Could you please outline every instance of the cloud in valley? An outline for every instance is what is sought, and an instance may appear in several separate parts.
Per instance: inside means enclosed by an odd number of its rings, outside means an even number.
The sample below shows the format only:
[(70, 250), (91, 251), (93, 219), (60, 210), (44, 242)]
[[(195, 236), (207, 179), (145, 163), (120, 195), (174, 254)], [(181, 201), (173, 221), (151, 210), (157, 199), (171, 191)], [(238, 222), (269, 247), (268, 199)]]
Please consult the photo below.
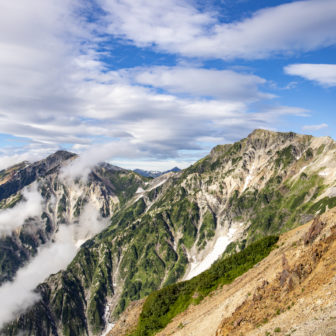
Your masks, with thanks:
[(86, 240), (102, 230), (108, 224), (100, 216), (98, 210), (91, 204), (87, 204), (83, 210), (78, 223), (70, 225), (61, 225), (55, 237), (54, 242), (46, 244), (39, 248), (37, 255), (24, 267), (18, 271), (13, 282), (7, 282), (0, 287), (0, 329), (18, 314), (23, 312), (40, 299), (40, 297), (34, 290), (38, 284), (42, 282), (50, 275), (66, 267), (76, 255), (79, 246)]
[(43, 200), (41, 195), (37, 189), (37, 184), (34, 184), (24, 189), (22, 193), (23, 199), (12, 208), (0, 210), (0, 235), (7, 235), (13, 233), (11, 232), (20, 227), (24, 224), (25, 220), (31, 217), (40, 216), (42, 212), (42, 208)]

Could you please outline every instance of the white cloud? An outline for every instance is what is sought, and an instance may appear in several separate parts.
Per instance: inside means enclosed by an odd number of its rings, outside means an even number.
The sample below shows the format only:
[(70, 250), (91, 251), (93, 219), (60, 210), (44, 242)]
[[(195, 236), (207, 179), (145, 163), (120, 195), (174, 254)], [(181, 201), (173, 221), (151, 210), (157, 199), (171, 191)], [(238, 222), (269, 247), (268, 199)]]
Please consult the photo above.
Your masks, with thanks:
[(252, 16), (236, 22), (222, 23), (215, 17), (213, 12), (201, 12), (194, 8), (189, 1), (168, 0), (163, 2), (155, 2), (148, 0), (110, 0), (101, 0), (100, 2), (109, 15), (108, 33), (130, 40), (138, 46), (155, 46), (162, 50), (187, 56), (226, 58), (246, 58), (251, 59), (268, 57), (273, 54), (279, 54), (297, 51), (305, 51), (335, 44), (336, 40), (336, 2), (332, 0), (319, 0), (297, 1), (256, 11)]
[(294, 75), (302, 77), (308, 80), (314, 81), (323, 86), (331, 87), (332, 86), (336, 86), (336, 64), (291, 64), (284, 68), (285, 72), (290, 75)]
[(201, 37), (204, 31), (207, 27), (216, 23), (216, 20), (207, 13), (201, 13), (189, 3), (187, 1), (169, 0), (163, 2), (147, 0), (124, 0), (120, 1), (98, 0), (102, 7), (110, 15), (107, 19), (108, 28), (108, 32), (133, 40), (138, 46), (147, 46), (156, 43), (164, 48), (174, 52), (176, 47), (185, 44), (190, 45), (190, 41), (195, 41), (195, 37)]
[(0, 210), (0, 235), (7, 235), (24, 224), (25, 220), (31, 217), (40, 216), (42, 212), (42, 206), (43, 200), (41, 195), (37, 189), (37, 184), (34, 184), (24, 189), (23, 193), (22, 191), (23, 200), (13, 207), (8, 209)]
[(102, 230), (107, 224), (105, 220), (102, 220), (97, 209), (89, 203), (84, 209), (80, 217), (78, 224), (67, 225), (61, 225), (53, 243), (49, 243), (39, 248), (37, 255), (32, 259), (30, 263), (18, 271), (13, 281), (3, 284), (0, 288), (0, 329), (7, 323), (14, 319), (18, 314), (23, 312), (40, 299), (40, 297), (34, 290), (38, 284), (45, 280), (49, 275), (57, 272), (67, 266), (76, 255), (78, 246), (86, 240)]
[(329, 126), (325, 123), (321, 123), (323, 124), (313, 125), (306, 125), (301, 128), (305, 131), (317, 131), (328, 127)]
[(40, 299), (39, 295), (33, 291), (39, 283), (46, 279), (50, 274), (55, 273), (66, 266), (73, 258), (76, 253), (76, 249), (70, 237), (67, 227), (63, 226), (60, 230), (57, 237), (57, 242), (40, 248), (36, 257), (35, 256), (28, 265), (18, 271), (13, 282), (6, 283), (0, 287), (0, 299), (2, 304), (0, 306), (0, 329), (5, 325), (3, 324), (10, 322), (15, 316), (24, 311)]
[(76, 178), (80, 178), (86, 180), (93, 167), (99, 163), (105, 161), (114, 157), (131, 157), (137, 155), (135, 154), (138, 150), (137, 147), (128, 143), (122, 142), (114, 142), (112, 143), (104, 144), (100, 146), (92, 146), (87, 149), (79, 156), (75, 160), (71, 161), (68, 165), (64, 166), (61, 171), (60, 178), (66, 181), (70, 182)]
[[(31, 151), (20, 154), (16, 154), (8, 155), (5, 154), (1, 155), (0, 166), (0, 170), (5, 169), (14, 165), (20, 162), (27, 161), (37, 161), (42, 158), (46, 155), (39, 155)], [(49, 150), (44, 154), (46, 154), (51, 150)], [(3, 154), (4, 153), (6, 151), (2, 150)]]
[[(259, 116), (249, 112), (249, 104), (273, 97), (261, 89), (268, 82), (259, 76), (230, 70), (206, 70), (191, 66), (140, 68), (109, 71), (100, 59), (99, 44), (103, 38), (97, 32), (103, 32), (106, 23), (110, 32), (133, 40), (141, 45), (157, 44), (163, 48), (189, 55), (199, 55), (217, 53), (222, 57), (242, 54), (228, 49), (242, 42), (240, 37), (228, 44), (220, 38), (219, 30), (225, 27), (210, 13), (201, 13), (188, 2), (170, 0), (166, 2), (140, 1), (103, 1), (99, 3), (109, 12), (103, 17), (110, 21), (92, 23), (85, 19), (85, 13), (90, 12), (89, 2), (62, 0), (34, 0), (29, 6), (21, 1), (1, 2), (0, 7), (0, 45), (2, 52), (0, 56), (0, 133), (10, 134), (21, 139), (19, 144), (13, 143), (0, 151), (0, 155), (4, 158), (0, 166), (4, 167), (18, 160), (40, 158), (60, 147), (82, 151), (98, 146), (112, 149), (110, 158), (107, 153), (101, 156), (106, 160), (117, 156), (132, 158), (142, 153), (148, 160), (177, 158), (180, 151), (204, 149), (200, 141), (210, 137), (231, 141), (243, 136), (257, 125), (267, 127), (282, 117), (283, 113), (265, 113), (264, 120), (256, 121)], [(260, 20), (271, 15), (267, 10), (237, 24), (240, 28), (250, 20)], [(118, 154), (113, 151), (121, 142), (130, 149)], [(248, 28), (240, 29), (244, 40)], [(210, 43), (210, 48), (204, 48), (204, 39)], [(282, 11), (278, 7), (268, 10)], [(322, 8), (327, 0), (322, 0)], [(313, 6), (309, 0), (307, 6)]]
[(265, 84), (266, 80), (255, 75), (239, 73), (231, 70), (220, 70), (184, 67), (154, 67), (150, 69), (142, 71), (135, 75), (135, 79), (138, 83), (164, 89), (172, 93), (190, 94), (199, 97), (205, 96), (233, 101), (254, 101), (263, 98), (271, 98), (272, 95), (259, 92), (259, 85)]

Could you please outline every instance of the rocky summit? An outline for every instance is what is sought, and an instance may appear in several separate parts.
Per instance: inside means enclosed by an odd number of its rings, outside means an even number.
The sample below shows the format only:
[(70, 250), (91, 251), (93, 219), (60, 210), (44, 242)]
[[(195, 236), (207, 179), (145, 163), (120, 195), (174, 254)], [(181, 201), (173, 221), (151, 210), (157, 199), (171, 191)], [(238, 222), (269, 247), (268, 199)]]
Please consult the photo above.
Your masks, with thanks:
[[(282, 318), (310, 299), (304, 285), (319, 266), (318, 261), (328, 257), (333, 243), (332, 223), (322, 225), (318, 220), (307, 234), (304, 224), (336, 207), (336, 143), (329, 137), (316, 138), (306, 135), (256, 130), (247, 137), (235, 143), (217, 146), (205, 157), (188, 168), (178, 172), (170, 172), (153, 179), (107, 164), (101, 164), (94, 167), (86, 180), (62, 178), (62, 169), (76, 159), (75, 154), (58, 152), (41, 161), (32, 164), (25, 162), (0, 172), (0, 205), (3, 210), (17, 207), (25, 198), (24, 189), (34, 185), (41, 198), (41, 213), (25, 219), (24, 224), (1, 238), (1, 282), (5, 283), (13, 279), (17, 271), (38, 253), (38, 248), (53, 240), (60, 227), (78, 222), (85, 206), (90, 203), (108, 223), (102, 231), (92, 236), (86, 236), (76, 256), (66, 269), (51, 275), (35, 289), (41, 299), (2, 328), (1, 335), (15, 335), (21, 332), (25, 335), (100, 335), (109, 331), (111, 324), (117, 322), (115, 330), (121, 330), (119, 334), (153, 335), (159, 332), (163, 335), (228, 335), (277, 333), (303, 327), (302, 320), (293, 319), (288, 328), (280, 324)], [(208, 316), (203, 309), (212, 299), (220, 309)], [(300, 265), (300, 256), (312, 260), (309, 273), (304, 265)], [(157, 306), (169, 292), (170, 299)], [(149, 301), (159, 314), (150, 310)], [(256, 306), (259, 314), (250, 313)], [(295, 250), (294, 242), (301, 249)], [(320, 286), (317, 279), (313, 286)], [(134, 319), (128, 323), (127, 316)], [(275, 297), (281, 298), (275, 303)]]

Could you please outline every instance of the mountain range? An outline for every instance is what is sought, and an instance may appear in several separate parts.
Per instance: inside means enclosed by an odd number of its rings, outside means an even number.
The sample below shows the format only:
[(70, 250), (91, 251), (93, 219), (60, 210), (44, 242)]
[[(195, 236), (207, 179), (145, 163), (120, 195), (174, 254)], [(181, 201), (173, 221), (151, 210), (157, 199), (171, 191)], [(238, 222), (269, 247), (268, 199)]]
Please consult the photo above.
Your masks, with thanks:
[[(1, 335), (102, 335), (112, 323), (117, 321), (120, 315), (137, 301), (152, 295), (160, 288), (180, 288), (178, 284), (190, 284), (195, 277), (208, 277), (205, 272), (218, 258), (227, 264), (231, 258), (240, 258), (244, 272), (262, 259), (271, 257), (274, 241), (266, 248), (265, 237), (273, 237), (298, 227), (336, 206), (336, 142), (328, 137), (317, 138), (307, 135), (256, 130), (247, 137), (233, 144), (218, 145), (205, 157), (186, 169), (166, 173), (154, 179), (135, 172), (104, 163), (93, 168), (87, 178), (68, 179), (64, 172), (77, 158), (76, 154), (60, 151), (36, 163), (23, 162), (0, 172), (0, 220), (2, 224), (0, 244), (0, 284), (4, 286), (15, 280), (18, 273), (37, 258), (42, 248), (58, 241), (58, 233), (64, 228), (75, 227), (73, 235), (78, 250), (68, 266), (44, 279), (34, 290), (37, 298), (23, 310), (13, 311), (12, 317), (3, 322)], [(150, 335), (167, 325), (173, 316), (172, 312), (157, 329), (141, 331), (139, 335)], [(245, 262), (244, 251), (259, 251), (254, 261)], [(33, 212), (23, 210), (32, 204), (40, 204)], [(1, 219), (1, 213), (12, 219), (10, 225)], [(19, 213), (28, 215), (20, 221)], [(237, 276), (243, 273), (234, 271)]]
[(142, 176), (146, 177), (150, 177), (155, 178), (168, 173), (171, 172), (178, 172), (181, 170), (177, 167), (175, 167), (169, 170), (165, 171), (148, 170), (136, 169), (133, 171), (135, 172)]

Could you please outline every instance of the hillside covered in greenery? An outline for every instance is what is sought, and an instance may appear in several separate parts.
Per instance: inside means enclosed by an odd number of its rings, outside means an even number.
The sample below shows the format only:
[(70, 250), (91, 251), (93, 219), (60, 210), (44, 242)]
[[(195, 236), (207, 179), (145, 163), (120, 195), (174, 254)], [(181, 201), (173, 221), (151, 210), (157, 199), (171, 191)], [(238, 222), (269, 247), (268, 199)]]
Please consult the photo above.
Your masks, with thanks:
[[(77, 255), (67, 269), (52, 276), (37, 288), (43, 299), (4, 330), (5, 335), (13, 335), (23, 329), (27, 335), (34, 335), (41, 331), (48, 335), (55, 335), (54, 330), (65, 335), (93, 335), (101, 333), (106, 323), (106, 306), (110, 309), (112, 319), (116, 319), (132, 301), (151, 295), (155, 297), (157, 289), (171, 290), (176, 294), (167, 311), (157, 316), (155, 329), (161, 327), (176, 313), (192, 302), (191, 298), (196, 292), (199, 299), (206, 294), (207, 288), (213, 288), (235, 277), (240, 271), (226, 271), (227, 278), (219, 279), (207, 272), (210, 282), (199, 288), (195, 285), (196, 280), (176, 283), (184, 279), (188, 273), (191, 261), (201, 262), (218, 237), (233, 228), (236, 234), (226, 251), (226, 255), (241, 251), (244, 255), (250, 245), (266, 236), (275, 235), (302, 224), (336, 204), (335, 182), (330, 171), (335, 166), (336, 146), (331, 138), (319, 138), (291, 133), (279, 133), (261, 130), (257, 130), (246, 138), (233, 144), (217, 146), (207, 156), (181, 172), (168, 174), (145, 182), (132, 175), (127, 178), (128, 187), (124, 194), (122, 179), (112, 182), (120, 201), (120, 206), (115, 208), (107, 228), (81, 246)], [(243, 261), (241, 271), (249, 268), (255, 261)], [(151, 332), (145, 318), (139, 327)], [(104, 184), (107, 178), (103, 178), (99, 181)]]
[(149, 295), (144, 304), (137, 329), (131, 336), (151, 336), (164, 327), (178, 314), (184, 311), (191, 304), (197, 304), (205, 297), (220, 286), (230, 283), (268, 255), (278, 240), (278, 236), (268, 236), (252, 244), (242, 251), (217, 261), (206, 271), (188, 281), (179, 282), (165, 287)]

